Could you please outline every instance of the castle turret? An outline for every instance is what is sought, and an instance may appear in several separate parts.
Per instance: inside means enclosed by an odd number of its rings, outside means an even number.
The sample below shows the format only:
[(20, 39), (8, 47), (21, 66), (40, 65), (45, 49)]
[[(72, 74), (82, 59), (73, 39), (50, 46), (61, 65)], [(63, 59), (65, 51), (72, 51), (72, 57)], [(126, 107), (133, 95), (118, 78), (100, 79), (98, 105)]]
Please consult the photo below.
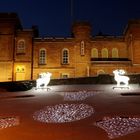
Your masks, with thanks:
[(17, 14), (15, 13), (0, 13), (0, 74), (0, 81), (12, 81), (13, 79), (13, 63), (14, 59), (13, 56), (15, 44), (15, 30), (17, 29), (21, 29), (22, 27), (20, 23), (20, 21)]
[(77, 40), (82, 40), (89, 39), (91, 36), (91, 25), (87, 22), (77, 22), (73, 24), (72, 28), (72, 32), (74, 36)]
[(125, 31), (125, 39), (127, 44), (128, 50), (128, 58), (132, 61), (133, 71), (137, 73), (138, 71), (139, 73), (140, 67), (140, 20), (130, 20), (128, 23), (128, 24)]

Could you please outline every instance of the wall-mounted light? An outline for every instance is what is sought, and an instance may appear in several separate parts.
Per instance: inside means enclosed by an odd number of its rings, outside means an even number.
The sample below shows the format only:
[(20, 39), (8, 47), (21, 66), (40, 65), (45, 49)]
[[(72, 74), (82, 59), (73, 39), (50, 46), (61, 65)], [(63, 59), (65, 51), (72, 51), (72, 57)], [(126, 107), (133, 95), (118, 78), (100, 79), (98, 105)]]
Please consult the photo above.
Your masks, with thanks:
[(21, 65), (22, 66), (17, 66), (16, 68), (16, 72), (25, 72), (25, 66)]

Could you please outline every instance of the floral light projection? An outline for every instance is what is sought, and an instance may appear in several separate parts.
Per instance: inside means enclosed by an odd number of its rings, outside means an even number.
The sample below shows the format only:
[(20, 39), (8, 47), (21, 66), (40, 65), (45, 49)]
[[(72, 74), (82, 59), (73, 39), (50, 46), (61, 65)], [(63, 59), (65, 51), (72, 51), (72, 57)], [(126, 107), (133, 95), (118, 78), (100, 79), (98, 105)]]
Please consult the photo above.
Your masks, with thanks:
[(83, 90), (84, 91), (70, 92), (64, 92), (64, 100), (67, 101), (76, 101), (83, 100), (94, 95), (94, 92), (93, 91), (89, 91)]
[(104, 117), (103, 120), (96, 122), (95, 125), (103, 129), (107, 132), (110, 139), (116, 138), (122, 136), (135, 132), (139, 130), (140, 130), (140, 118), (132, 117), (134, 118), (128, 117), (129, 118), (120, 117), (116, 116), (118, 117), (111, 117), (113, 118), (108, 117)]
[(90, 106), (86, 104), (57, 104), (59, 105), (50, 106), (46, 106), (45, 108), (38, 111), (33, 114), (33, 116), (34, 120), (35, 120), (45, 123), (61, 123), (77, 121), (88, 117), (90, 116), (94, 113), (94, 109)]
[(0, 118), (0, 129), (4, 129), (5, 128), (14, 126), (19, 125), (19, 118), (17, 117), (7, 117), (5, 118)]

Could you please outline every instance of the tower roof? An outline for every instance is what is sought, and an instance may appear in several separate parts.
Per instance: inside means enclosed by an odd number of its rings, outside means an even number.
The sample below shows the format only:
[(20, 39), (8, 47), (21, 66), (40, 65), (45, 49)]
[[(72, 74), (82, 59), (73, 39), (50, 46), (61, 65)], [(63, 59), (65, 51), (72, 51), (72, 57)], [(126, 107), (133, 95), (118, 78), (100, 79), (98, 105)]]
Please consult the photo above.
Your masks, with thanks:
[(21, 29), (22, 27), (20, 20), (17, 14), (18, 13), (0, 13), (0, 23), (13, 23), (16, 27), (17, 29)]

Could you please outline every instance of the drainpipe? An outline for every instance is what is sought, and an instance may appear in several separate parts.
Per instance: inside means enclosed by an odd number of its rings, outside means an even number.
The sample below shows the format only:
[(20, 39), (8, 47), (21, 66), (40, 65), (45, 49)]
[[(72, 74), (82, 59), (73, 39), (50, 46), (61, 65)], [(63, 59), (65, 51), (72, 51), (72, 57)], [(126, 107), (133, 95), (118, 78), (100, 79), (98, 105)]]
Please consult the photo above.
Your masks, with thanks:
[(16, 81), (15, 80), (14, 67), (15, 59), (16, 45), (16, 38), (13, 34), (13, 52), (12, 65), (12, 81)]
[(33, 48), (34, 44), (33, 46), (34, 41), (33, 43), (33, 36), (32, 39), (32, 47), (31, 60), (31, 80), (33, 80), (33, 59), (34, 47)]
[(89, 66), (87, 66), (87, 77), (89, 77)]
[(131, 50), (131, 54), (132, 66), (133, 64), (133, 47), (132, 49), (133, 45), (132, 47), (133, 42), (131, 41), (133, 41), (132, 36), (132, 34), (130, 34), (131, 42), (130, 46)]

